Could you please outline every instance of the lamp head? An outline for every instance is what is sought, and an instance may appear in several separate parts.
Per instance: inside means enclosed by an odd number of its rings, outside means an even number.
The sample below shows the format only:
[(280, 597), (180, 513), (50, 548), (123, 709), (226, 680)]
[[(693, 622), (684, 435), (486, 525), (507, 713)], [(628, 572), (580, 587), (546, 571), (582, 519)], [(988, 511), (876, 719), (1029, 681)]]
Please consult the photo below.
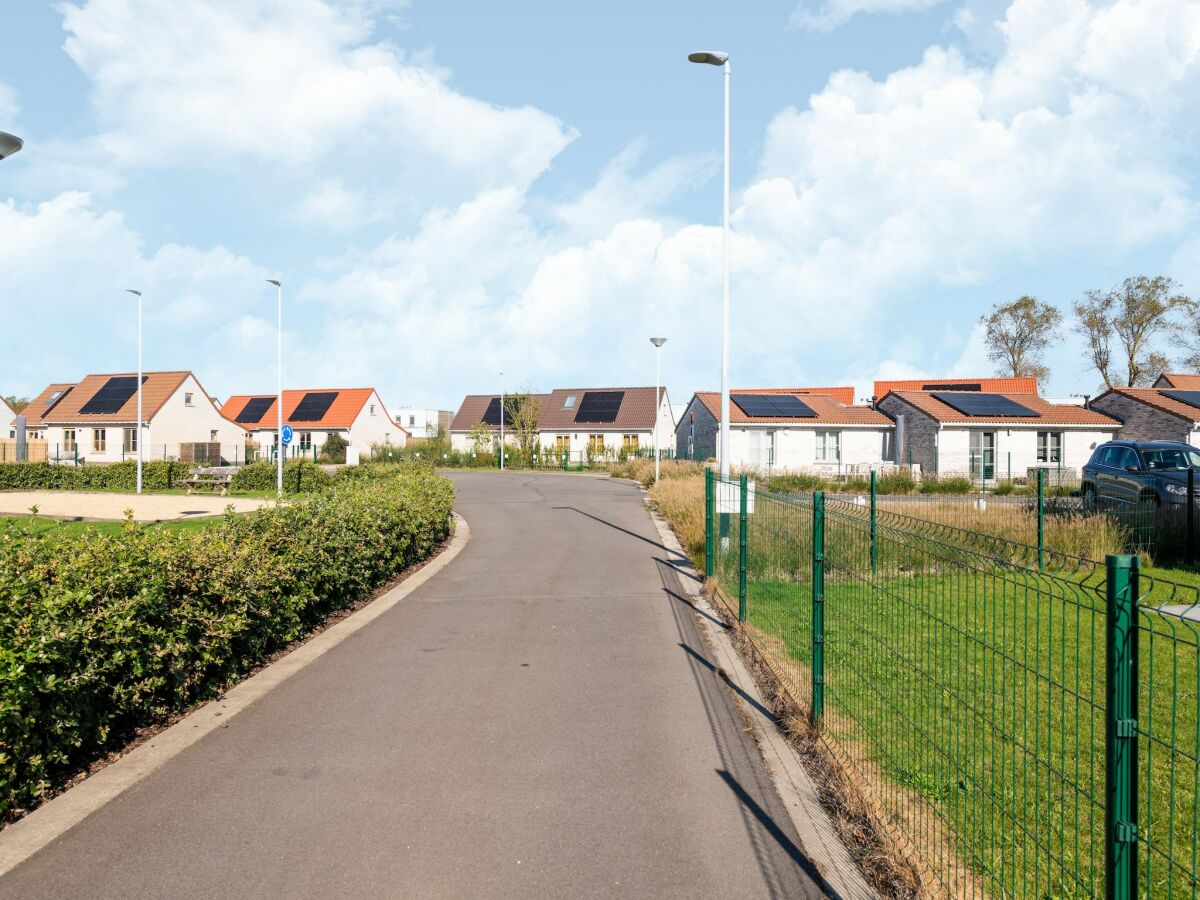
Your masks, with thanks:
[(139, 297), (139, 298), (143, 296), (142, 291), (133, 289), (126, 289), (126, 292)]
[(667, 339), (662, 337), (653, 337), (649, 339), (653, 345), (660, 348), (664, 344), (666, 343)]
[(699, 51), (688, 54), (688, 59), (690, 62), (718, 66), (724, 65), (730, 58), (728, 52), (708, 50), (710, 51)]
[(0, 160), (1, 160), (19, 151), (23, 146), (23, 141), (14, 135), (4, 132), (0, 132)]
[(272, 284), (278, 287), (282, 286), (281, 280), (273, 279), (267, 279), (266, 282)]

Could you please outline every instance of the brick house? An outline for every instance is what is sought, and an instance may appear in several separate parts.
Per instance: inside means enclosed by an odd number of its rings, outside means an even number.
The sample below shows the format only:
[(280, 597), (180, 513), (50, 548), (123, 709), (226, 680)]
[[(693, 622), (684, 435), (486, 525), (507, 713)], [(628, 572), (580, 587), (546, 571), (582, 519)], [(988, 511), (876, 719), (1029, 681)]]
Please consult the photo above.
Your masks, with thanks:
[(1010, 477), (1024, 477), (1031, 468), (1042, 468), (1075, 475), (1097, 445), (1114, 437), (1121, 423), (1102, 412), (1073, 405), (1053, 404), (1032, 393), (1000, 392), (906, 391), (888, 392), (875, 406), (895, 421), (895, 458), (898, 463), (918, 465), (923, 473), (950, 475), (969, 475), (972, 479), (990, 481)]
[[(1193, 396), (1193, 392), (1200, 391), (1200, 376), (1162, 375), (1159, 380), (1169, 379), (1173, 387), (1134, 388), (1120, 387), (1110, 389), (1091, 401), (1090, 407), (1111, 416), (1120, 423), (1120, 438), (1130, 440), (1165, 440), (1182, 441), (1194, 444), (1200, 439), (1200, 408), (1184, 399), (1200, 400), (1200, 394)], [(1196, 387), (1185, 387), (1193, 383)]]
[[(739, 389), (730, 392), (730, 465), (741, 470), (768, 471), (810, 471), (828, 474), (881, 468), (890, 457), (893, 423), (886, 415), (869, 407), (853, 405), (853, 387), (824, 388)], [(677, 456), (702, 460), (716, 457), (720, 425), (720, 394), (716, 392), (696, 392), (676, 427), (675, 446)]]
[[(313, 458), (331, 434), (339, 434), (365, 459), (370, 457), (373, 445), (405, 446), (409, 433), (394, 421), (374, 388), (349, 389), (287, 390), (283, 392), (284, 423), (291, 426), (294, 436), (288, 451), (289, 456)], [(260, 456), (271, 457), (275, 446), (278, 421), (276, 394), (232, 395), (221, 408), (222, 415), (247, 431)]]

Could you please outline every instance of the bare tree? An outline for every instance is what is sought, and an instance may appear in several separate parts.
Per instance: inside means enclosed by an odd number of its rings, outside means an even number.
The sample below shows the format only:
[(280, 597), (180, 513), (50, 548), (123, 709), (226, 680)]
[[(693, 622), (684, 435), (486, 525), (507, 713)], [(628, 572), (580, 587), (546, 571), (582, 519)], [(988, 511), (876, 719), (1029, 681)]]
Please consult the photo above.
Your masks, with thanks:
[(1076, 330), (1088, 340), (1088, 356), (1108, 387), (1113, 387), (1118, 373), (1113, 370), (1112, 349), (1114, 341), (1120, 353), (1120, 363), (1125, 369), (1123, 381), (1126, 386), (1149, 385), (1167, 362), (1165, 355), (1156, 348), (1156, 342), (1164, 337), (1178, 343), (1182, 330), (1180, 313), (1194, 314), (1195, 304), (1188, 296), (1175, 292), (1178, 286), (1171, 278), (1138, 276), (1126, 279), (1120, 286), (1106, 292), (1089, 290), (1084, 301), (1075, 304)]
[(538, 436), (538, 426), (540, 415), (540, 400), (527, 390), (505, 396), (504, 407), (511, 427), (519, 448), (526, 457), (531, 457), (534, 445)]
[(1042, 381), (1048, 380), (1050, 371), (1042, 361), (1042, 355), (1061, 324), (1063, 316), (1058, 309), (1027, 294), (1008, 304), (994, 305), (991, 313), (980, 318), (986, 329), (985, 340), (989, 359), (999, 364), (998, 373), (1015, 377), (1030, 376)]

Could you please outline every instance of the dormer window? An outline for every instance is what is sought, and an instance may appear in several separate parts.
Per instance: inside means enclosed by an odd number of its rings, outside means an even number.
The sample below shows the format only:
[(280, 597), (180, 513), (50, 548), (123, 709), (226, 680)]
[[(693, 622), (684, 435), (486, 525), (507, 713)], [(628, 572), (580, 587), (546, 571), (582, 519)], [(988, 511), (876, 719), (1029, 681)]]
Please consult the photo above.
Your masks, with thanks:
[(577, 399), (577, 395), (568, 395), (565, 399), (563, 405), (563, 409), (570, 409), (574, 407)]

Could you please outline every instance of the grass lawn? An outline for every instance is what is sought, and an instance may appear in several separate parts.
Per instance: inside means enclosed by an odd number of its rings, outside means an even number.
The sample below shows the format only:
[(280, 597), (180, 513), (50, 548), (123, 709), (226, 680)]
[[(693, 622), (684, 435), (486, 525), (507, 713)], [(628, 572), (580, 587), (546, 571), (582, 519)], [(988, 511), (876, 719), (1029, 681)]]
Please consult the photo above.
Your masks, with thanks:
[[(80, 534), (88, 531), (111, 534), (118, 533), (125, 527), (123, 522), (115, 521), (87, 521), (61, 520), (38, 516), (0, 516), (0, 534), (9, 533), (20, 533), (32, 535), (55, 533), (66, 535)], [(139, 528), (161, 528), (173, 531), (196, 531), (204, 529), (221, 520), (222, 516), (207, 516), (180, 520), (173, 520), (160, 523), (138, 523)]]
[[(1091, 569), (1046, 576), (949, 543), (948, 537), (880, 529), (876, 573), (872, 575), (868, 529), (850, 517), (828, 516), (826, 540), (825, 730), (874, 786), (891, 817), (925, 850), (952, 894), (974, 893), (971, 878), (980, 878), (987, 894), (1041, 897), (1090, 896), (1103, 893), (1105, 641), (1103, 573)], [(1200, 624), (1159, 614), (1150, 607), (1160, 602), (1195, 603), (1200, 575), (1149, 569), (1139, 621), (1139, 856), (1143, 895), (1192, 894), (1197, 866), (1198, 771), (1197, 666)], [(811, 548), (804, 514), (780, 510), (750, 517), (747, 617), (759, 643), (780, 662), (802, 698), (811, 698)], [(737, 595), (737, 529), (718, 561), (718, 575), (729, 594)]]

